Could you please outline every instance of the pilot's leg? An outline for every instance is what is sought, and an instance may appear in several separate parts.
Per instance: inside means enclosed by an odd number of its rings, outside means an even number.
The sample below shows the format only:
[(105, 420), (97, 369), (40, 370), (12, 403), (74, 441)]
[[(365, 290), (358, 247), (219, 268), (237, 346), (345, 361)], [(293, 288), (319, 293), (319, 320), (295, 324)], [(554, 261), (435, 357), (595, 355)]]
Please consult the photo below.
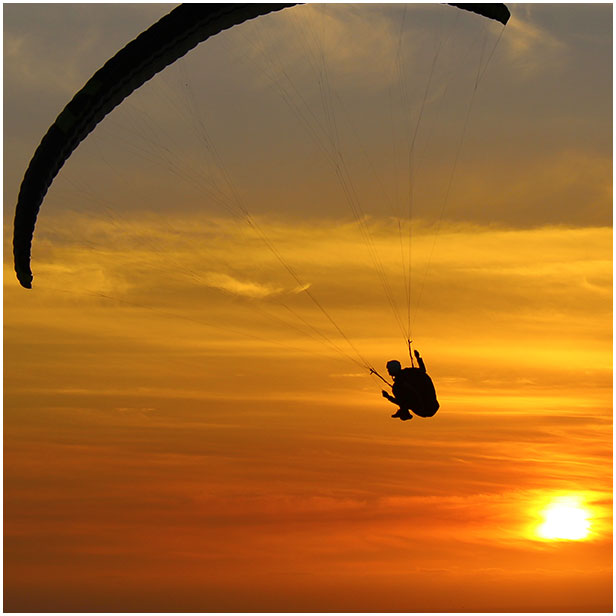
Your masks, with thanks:
[(393, 415), (392, 414), (392, 418), (399, 418), (404, 421), (411, 419), (412, 419), (412, 415), (410, 414), (409, 409), (402, 407), (400, 407), (397, 412)]

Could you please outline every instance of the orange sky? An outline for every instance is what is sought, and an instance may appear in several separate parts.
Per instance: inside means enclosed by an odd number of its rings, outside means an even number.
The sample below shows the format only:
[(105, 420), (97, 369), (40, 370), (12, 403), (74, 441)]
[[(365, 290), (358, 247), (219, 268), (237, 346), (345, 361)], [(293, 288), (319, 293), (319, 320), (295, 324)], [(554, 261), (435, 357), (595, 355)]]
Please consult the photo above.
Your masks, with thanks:
[[(33, 253), (34, 289), (26, 292), (14, 280), (11, 257), (12, 209), (24, 169), (42, 135), (71, 95), (116, 50), (168, 10), (164, 5), (5, 5), (4, 362), (5, 611), (112, 611), (599, 612), (612, 610), (612, 454), (611, 5), (512, 5), (512, 19), (490, 57), (501, 30), (446, 6), (304, 6), (254, 21), (208, 42), (127, 100), (83, 143), (57, 178), (40, 212)], [(408, 183), (405, 159), (425, 91), (427, 100), (412, 151), (411, 332), (437, 388), (442, 408), (433, 419), (392, 420), (378, 380), (360, 365), (363, 357), (380, 371), (391, 357), (404, 358), (406, 257), (405, 193)], [(588, 515), (591, 533), (583, 540), (547, 540), (536, 534), (546, 505), (564, 496), (578, 497)], [(490, 59), (468, 113), (482, 39)], [(330, 154), (344, 165), (352, 190), (342, 191)], [(306, 287), (354, 345), (350, 347), (308, 296)], [(376, 269), (381, 263), (393, 294), (391, 309)], [(429, 69), (438, 42), (444, 42), (428, 89)], [(261, 235), (244, 222), (248, 210)]]

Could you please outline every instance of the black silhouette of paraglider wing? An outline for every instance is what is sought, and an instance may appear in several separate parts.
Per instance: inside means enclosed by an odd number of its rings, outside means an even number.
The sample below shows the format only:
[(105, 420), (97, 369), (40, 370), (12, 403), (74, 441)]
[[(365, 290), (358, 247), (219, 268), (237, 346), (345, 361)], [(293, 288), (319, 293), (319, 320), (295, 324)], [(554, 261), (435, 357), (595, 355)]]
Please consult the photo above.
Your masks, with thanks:
[(510, 12), (506, 5), (501, 3), (448, 3), (452, 6), (479, 14), (490, 19), (498, 21), (504, 25), (506, 25), (510, 17)]
[(55, 177), (71, 154), (104, 117), (134, 91), (159, 72), (206, 39), (245, 21), (293, 5), (289, 4), (183, 4), (161, 19), (124, 47), (94, 74), (66, 106), (44, 136), (29, 165), (20, 188), (14, 222), (14, 260), (17, 277), (22, 286), (31, 289), (32, 275), (30, 267), (31, 245), (37, 216), (44, 198)]
[[(14, 264), (17, 277), (23, 287), (31, 288), (33, 278), (30, 265), (33, 234), (39, 209), (52, 182), (68, 158), (99, 122), (136, 89), (206, 39), (250, 19), (294, 5), (290, 4), (183, 4), (165, 16), (124, 47), (93, 75), (66, 106), (44, 136), (27, 169), (21, 185), (15, 214), (13, 242)], [(456, 4), (452, 5), (506, 24), (510, 14), (505, 4)]]

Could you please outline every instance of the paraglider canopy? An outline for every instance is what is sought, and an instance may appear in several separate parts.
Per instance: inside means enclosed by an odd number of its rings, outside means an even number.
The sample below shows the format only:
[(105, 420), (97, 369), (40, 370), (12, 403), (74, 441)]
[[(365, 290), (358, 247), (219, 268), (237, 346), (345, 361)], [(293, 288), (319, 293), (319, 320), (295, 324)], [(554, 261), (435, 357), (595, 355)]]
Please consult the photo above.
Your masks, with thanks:
[(31, 288), (32, 276), (30, 265), (31, 244), (38, 211), (53, 180), (71, 154), (101, 120), (135, 90), (159, 72), (206, 39), (247, 20), (294, 5), (292, 4), (209, 4), (182, 4), (161, 19), (129, 43), (96, 72), (66, 106), (44, 136), (29, 165), (20, 188), (14, 223), (14, 250), (15, 270), (20, 283), (24, 288)]
[[(13, 243), (15, 272), (21, 285), (31, 289), (33, 277), (30, 266), (32, 240), (39, 209), (53, 180), (72, 153), (101, 120), (134, 91), (159, 72), (206, 39), (250, 19), (289, 7), (295, 4), (207, 4), (182, 4), (129, 43), (96, 72), (66, 106), (46, 133), (30, 162), (21, 185), (15, 213)], [(510, 14), (505, 4), (452, 4), (458, 7), (506, 24)]]
[(491, 19), (498, 21), (504, 25), (506, 25), (510, 17), (510, 12), (506, 5), (501, 3), (448, 3), (452, 6), (479, 14)]

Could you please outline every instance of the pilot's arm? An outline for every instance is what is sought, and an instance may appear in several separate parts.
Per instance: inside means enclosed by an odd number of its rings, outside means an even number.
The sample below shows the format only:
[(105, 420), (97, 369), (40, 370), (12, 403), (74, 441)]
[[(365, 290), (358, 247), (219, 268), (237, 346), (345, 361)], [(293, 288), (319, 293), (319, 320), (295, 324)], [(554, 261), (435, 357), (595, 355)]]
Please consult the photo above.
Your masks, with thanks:
[(391, 402), (396, 404), (397, 403), (394, 397), (384, 390), (382, 390), (382, 396)]

